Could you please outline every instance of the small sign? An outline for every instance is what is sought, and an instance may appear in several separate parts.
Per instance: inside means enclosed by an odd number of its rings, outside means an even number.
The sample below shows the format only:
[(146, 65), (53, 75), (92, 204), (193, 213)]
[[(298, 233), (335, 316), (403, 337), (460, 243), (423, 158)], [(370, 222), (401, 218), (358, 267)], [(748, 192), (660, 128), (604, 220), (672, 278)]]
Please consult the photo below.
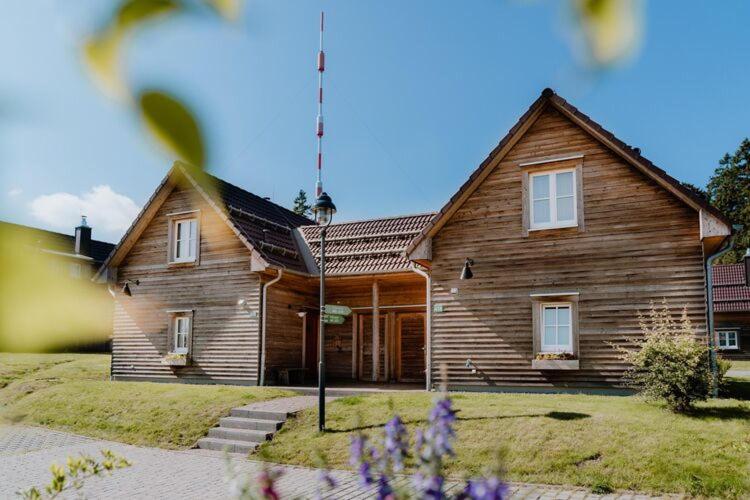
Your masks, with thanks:
[(437, 313), (441, 313), (444, 311), (444, 307), (443, 304), (434, 304), (433, 307), (433, 312)]
[(353, 312), (350, 308), (344, 305), (326, 304), (325, 307), (325, 313), (331, 315), (348, 316)]
[(346, 318), (344, 316), (340, 315), (329, 314), (325, 314), (323, 318), (324, 319), (324, 323), (327, 324), (340, 325), (344, 323)]

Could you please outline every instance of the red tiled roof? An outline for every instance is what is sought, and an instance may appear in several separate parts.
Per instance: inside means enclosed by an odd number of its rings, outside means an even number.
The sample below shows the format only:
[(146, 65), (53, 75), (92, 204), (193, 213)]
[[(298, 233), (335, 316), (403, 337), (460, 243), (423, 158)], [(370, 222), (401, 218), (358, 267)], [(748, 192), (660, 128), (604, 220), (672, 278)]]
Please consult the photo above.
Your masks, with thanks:
[(728, 264), (724, 265), (714, 265), (713, 273), (714, 312), (727, 312), (750, 311), (750, 287), (746, 286), (744, 264)]
[[(402, 271), (409, 268), (409, 262), (404, 255), (404, 251), (411, 239), (421, 231), (434, 214), (427, 214), (412, 215), (334, 224), (328, 228), (326, 239), (326, 273), (335, 275)], [(299, 228), (317, 263), (319, 266), (320, 251), (319, 226), (306, 226)]]

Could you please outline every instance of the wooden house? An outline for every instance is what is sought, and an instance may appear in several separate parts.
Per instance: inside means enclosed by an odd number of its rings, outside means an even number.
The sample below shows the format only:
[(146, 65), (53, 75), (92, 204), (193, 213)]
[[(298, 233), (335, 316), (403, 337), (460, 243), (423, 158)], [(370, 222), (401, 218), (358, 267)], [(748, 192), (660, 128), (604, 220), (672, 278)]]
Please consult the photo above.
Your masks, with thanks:
[(714, 318), (716, 330), (716, 345), (722, 357), (729, 359), (745, 359), (750, 360), (750, 288), (746, 283), (745, 265), (738, 264), (715, 265), (713, 285), (714, 295)]
[[(675, 308), (686, 307), (699, 335), (706, 336), (706, 258), (724, 245), (732, 230), (720, 213), (547, 88), (439, 213), (332, 224), (327, 233), (327, 303), (346, 305), (353, 311), (342, 324), (327, 326), (325, 339), (328, 379), (352, 382), (416, 382), (429, 388), (439, 384), (443, 364), (451, 388), (487, 389), (520, 387), (544, 390), (567, 388), (611, 388), (617, 386), (625, 367), (612, 346), (639, 333), (637, 312), (664, 298)], [(99, 273), (118, 293), (114, 320), (113, 377), (119, 379), (268, 384), (315, 376), (317, 356), (319, 229), (313, 222), (226, 182), (178, 163), (173, 167)], [(130, 295), (118, 292), (128, 283)]]

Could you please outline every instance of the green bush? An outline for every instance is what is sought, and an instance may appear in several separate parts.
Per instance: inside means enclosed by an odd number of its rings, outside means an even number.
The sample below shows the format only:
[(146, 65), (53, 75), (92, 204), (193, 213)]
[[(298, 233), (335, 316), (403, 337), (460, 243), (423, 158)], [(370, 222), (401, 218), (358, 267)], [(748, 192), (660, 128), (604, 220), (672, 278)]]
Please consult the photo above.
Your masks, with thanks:
[(625, 361), (631, 365), (626, 374), (626, 381), (649, 399), (664, 401), (671, 410), (677, 412), (685, 412), (690, 410), (695, 402), (707, 400), (711, 387), (711, 375), (709, 365), (709, 347), (698, 339), (684, 309), (680, 321), (675, 321), (667, 303), (663, 302), (661, 307), (656, 307), (652, 302), (649, 314), (645, 316), (639, 313), (640, 325), (644, 338), (630, 341), (630, 346), (619, 348)]

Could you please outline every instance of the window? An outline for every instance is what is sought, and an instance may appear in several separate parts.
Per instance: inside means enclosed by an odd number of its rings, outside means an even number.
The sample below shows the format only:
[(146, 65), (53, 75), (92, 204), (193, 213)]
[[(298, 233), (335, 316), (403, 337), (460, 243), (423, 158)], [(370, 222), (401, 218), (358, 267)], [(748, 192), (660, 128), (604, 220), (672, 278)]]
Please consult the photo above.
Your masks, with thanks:
[(189, 344), (190, 326), (191, 318), (186, 315), (179, 315), (174, 317), (174, 348), (172, 352), (179, 354), (187, 354), (189, 350)]
[(174, 221), (172, 233), (172, 262), (192, 262), (196, 261), (198, 240), (198, 223), (197, 219), (183, 219)]
[(571, 304), (545, 304), (542, 308), (542, 333), (541, 352), (573, 352), (572, 333), (571, 308)]
[(530, 191), (530, 229), (536, 229), (571, 227), (577, 226), (577, 213), (575, 169), (564, 170), (531, 174)]
[(737, 331), (718, 331), (719, 340), (718, 341), (718, 345), (719, 349), (726, 350), (734, 350), (739, 349), (738, 340), (738, 335)]

